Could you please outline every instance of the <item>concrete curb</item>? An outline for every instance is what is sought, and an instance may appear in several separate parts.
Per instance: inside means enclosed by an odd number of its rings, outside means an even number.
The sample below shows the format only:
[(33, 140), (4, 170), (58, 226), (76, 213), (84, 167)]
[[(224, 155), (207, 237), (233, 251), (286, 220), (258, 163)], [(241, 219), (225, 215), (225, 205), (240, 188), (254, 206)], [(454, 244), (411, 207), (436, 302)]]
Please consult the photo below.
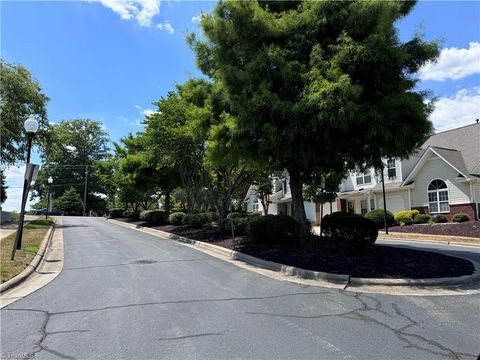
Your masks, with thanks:
[(379, 239), (386, 240), (403, 240), (407, 241), (430, 242), (445, 243), (452, 244), (474, 246), (480, 246), (480, 238), (455, 236), (437, 235), (416, 233), (390, 232), (387, 236), (384, 231), (379, 231)]
[(39, 249), (37, 253), (34, 257), (29, 265), (19, 274), (9, 280), (5, 282), (0, 285), (0, 294), (18, 285), (27, 279), (38, 267), (42, 259), (45, 254), (47, 248), (51, 241), (55, 229), (56, 219), (54, 219), (54, 223), (50, 228), (45, 236)]
[(207, 243), (183, 237), (159, 230), (148, 228), (111, 219), (106, 220), (122, 226), (142, 231), (157, 236), (161, 236), (173, 240), (184, 243), (203, 249), (214, 252), (229, 259), (241, 261), (254, 266), (278, 272), (283, 275), (312, 280), (320, 280), (337, 284), (345, 284), (345, 286), (357, 287), (366, 285), (371, 286), (392, 286), (399, 287), (403, 286), (410, 287), (422, 287), (433, 286), (431, 287), (446, 285), (450, 286), (457, 285), (471, 285), (480, 280), (480, 264), (469, 259), (464, 259), (471, 262), (474, 266), (475, 270), (473, 274), (459, 277), (436, 278), (416, 279), (394, 279), (372, 278), (359, 278), (346, 275), (312, 271), (265, 260), (254, 257), (243, 253)]

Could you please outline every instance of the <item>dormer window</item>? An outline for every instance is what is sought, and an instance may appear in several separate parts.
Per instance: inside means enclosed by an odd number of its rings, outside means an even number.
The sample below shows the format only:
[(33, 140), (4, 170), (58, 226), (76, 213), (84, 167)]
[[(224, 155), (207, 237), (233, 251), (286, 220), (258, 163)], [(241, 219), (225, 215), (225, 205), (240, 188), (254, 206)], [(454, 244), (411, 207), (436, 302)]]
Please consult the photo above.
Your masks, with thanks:
[(388, 179), (392, 180), (396, 179), (396, 163), (395, 159), (389, 159), (387, 162), (387, 171)]
[(356, 174), (356, 182), (357, 186), (369, 184), (371, 184), (372, 176), (371, 177), (371, 172), (370, 170), (366, 170), (365, 172)]

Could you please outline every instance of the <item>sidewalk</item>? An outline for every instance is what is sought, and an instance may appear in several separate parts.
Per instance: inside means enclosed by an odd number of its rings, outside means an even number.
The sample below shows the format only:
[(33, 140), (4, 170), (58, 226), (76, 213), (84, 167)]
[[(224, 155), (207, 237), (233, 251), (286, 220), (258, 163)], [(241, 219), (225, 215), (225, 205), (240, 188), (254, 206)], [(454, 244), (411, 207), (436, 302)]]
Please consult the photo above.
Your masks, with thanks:
[[(1, 225), (0, 236), (0, 241), (12, 234), (16, 232), (18, 227), (18, 220), (9, 223), (3, 224)], [(38, 218), (38, 216), (36, 215), (26, 215), (25, 218), (24, 226), (28, 224), (29, 222)]]

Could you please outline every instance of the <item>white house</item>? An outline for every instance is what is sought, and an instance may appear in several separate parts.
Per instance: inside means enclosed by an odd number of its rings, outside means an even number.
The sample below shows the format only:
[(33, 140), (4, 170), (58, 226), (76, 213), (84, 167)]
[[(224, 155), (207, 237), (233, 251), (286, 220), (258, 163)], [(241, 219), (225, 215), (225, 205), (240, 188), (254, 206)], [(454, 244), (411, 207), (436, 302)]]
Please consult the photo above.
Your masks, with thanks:
[[(454, 214), (461, 212), (469, 214), (470, 219), (479, 220), (480, 184), (480, 124), (477, 123), (433, 135), (423, 144), (421, 148), (405, 160), (395, 159), (386, 160), (387, 165), (384, 171), (387, 209), (394, 213), (405, 209), (416, 209), (423, 213), (436, 214), (440, 213), (445, 214), (450, 221)], [(357, 213), (364, 213), (374, 208), (383, 208), (382, 184), (371, 168), (364, 173), (353, 173), (342, 183), (337, 201), (339, 210)]]
[[(454, 129), (432, 135), (424, 144), (407, 159), (385, 159), (384, 177), (387, 209), (394, 213), (402, 210), (417, 209), (423, 213), (435, 214), (440, 213), (444, 214), (451, 220), (454, 214), (461, 212), (467, 213), (471, 219), (480, 220), (480, 125), (478, 121), (474, 124)], [(324, 204), (324, 215), (336, 210), (361, 214), (376, 208), (383, 208), (383, 196), (381, 178), (372, 168), (362, 172), (352, 172), (342, 181), (335, 204)], [(276, 179), (269, 209), (269, 214), (291, 214), (291, 197), (287, 175), (284, 179)], [(245, 199), (248, 211), (263, 211), (260, 203), (256, 198), (255, 187), (251, 186)], [(320, 208), (318, 204), (305, 202), (307, 217), (310, 221), (318, 223), (320, 219)]]
[[(268, 214), (278, 215), (283, 214), (288, 215), (292, 215), (292, 203), (288, 172), (287, 174), (286, 171), (284, 177), (280, 178), (274, 178), (272, 181), (272, 195), (269, 196)], [(251, 185), (245, 197), (244, 201), (248, 212), (253, 212), (258, 211), (264, 213), (264, 210), (260, 200), (258, 199), (255, 185)], [(307, 219), (312, 223), (318, 223), (319, 219), (317, 216), (317, 205), (312, 202), (305, 201), (304, 203)]]

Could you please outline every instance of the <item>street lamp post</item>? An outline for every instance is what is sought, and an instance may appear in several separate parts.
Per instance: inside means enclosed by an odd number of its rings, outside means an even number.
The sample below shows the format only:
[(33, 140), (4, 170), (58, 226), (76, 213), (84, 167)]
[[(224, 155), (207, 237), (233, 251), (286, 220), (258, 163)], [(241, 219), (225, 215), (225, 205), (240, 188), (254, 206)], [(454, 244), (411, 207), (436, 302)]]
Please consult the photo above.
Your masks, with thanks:
[[(23, 227), (25, 212), (25, 208), (28, 194), (29, 180), (25, 178), (24, 183), (22, 197), (21, 210), (19, 218), (19, 222), (14, 245), (12, 253), (12, 261), (15, 254), (15, 249), (21, 249), (21, 245), (23, 232)], [(30, 164), (31, 149), (33, 138), (38, 129), (39, 125), (38, 122), (32, 114), (24, 123), (24, 128), (26, 132), (27, 136), (27, 155), (26, 164)]]
[(45, 218), (47, 219), (50, 214), (51, 194), (51, 184), (53, 183), (53, 179), (52, 176), (50, 176), (47, 181), (49, 185), (47, 195), (47, 205)]

